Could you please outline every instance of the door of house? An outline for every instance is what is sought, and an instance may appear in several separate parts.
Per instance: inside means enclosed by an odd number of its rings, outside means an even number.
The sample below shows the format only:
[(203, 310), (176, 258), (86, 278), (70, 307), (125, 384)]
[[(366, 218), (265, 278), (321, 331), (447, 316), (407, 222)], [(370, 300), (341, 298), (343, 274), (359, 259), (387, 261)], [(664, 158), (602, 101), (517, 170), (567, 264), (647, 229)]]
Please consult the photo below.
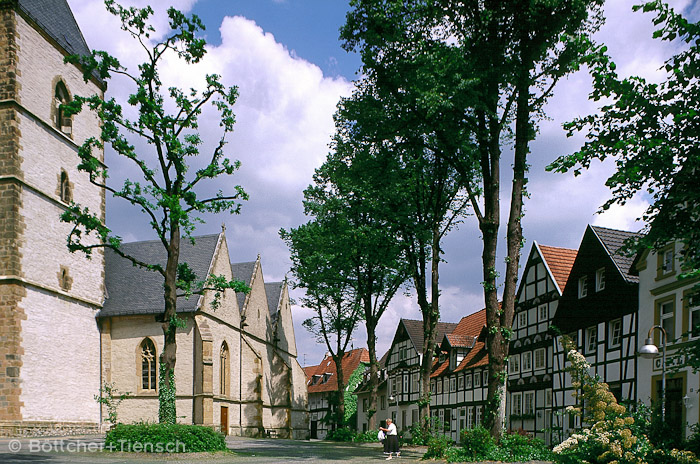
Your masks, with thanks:
[[(683, 415), (684, 411), (683, 398), (683, 378), (666, 378), (665, 408), (665, 421), (671, 428), (677, 437), (682, 437), (684, 421)], [(661, 380), (659, 379), (656, 386), (657, 396), (661, 389)]]
[(221, 431), (224, 435), (228, 435), (229, 430), (228, 415), (228, 407), (224, 406), (221, 406)]
[(318, 422), (316, 421), (311, 421), (311, 430), (310, 437), (313, 439), (317, 439), (318, 437), (317, 429), (318, 427)]

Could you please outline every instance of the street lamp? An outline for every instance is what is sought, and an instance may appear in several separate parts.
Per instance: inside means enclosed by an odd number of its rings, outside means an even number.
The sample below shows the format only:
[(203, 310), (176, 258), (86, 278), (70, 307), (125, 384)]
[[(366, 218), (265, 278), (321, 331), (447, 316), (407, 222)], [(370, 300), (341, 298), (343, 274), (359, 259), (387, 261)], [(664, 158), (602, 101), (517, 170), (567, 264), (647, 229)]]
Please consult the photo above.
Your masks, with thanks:
[[(399, 410), (398, 403), (399, 403), (398, 398), (392, 395), (389, 398), (389, 404), (391, 407), (391, 403), (395, 401), (396, 411), (396, 419), (394, 419), (394, 422), (397, 422), (399, 414), (398, 415)], [(397, 431), (398, 429), (399, 425), (397, 423)]]
[(665, 399), (666, 379), (665, 375), (666, 357), (667, 333), (663, 327), (659, 325), (654, 325), (649, 330), (648, 337), (645, 341), (645, 345), (639, 350), (639, 355), (648, 359), (652, 359), (659, 355), (659, 348), (653, 343), (652, 334), (654, 329), (658, 329), (661, 331), (662, 337), (661, 341), (663, 345), (662, 356), (662, 376), (661, 399), (661, 404), (662, 422), (665, 422)]

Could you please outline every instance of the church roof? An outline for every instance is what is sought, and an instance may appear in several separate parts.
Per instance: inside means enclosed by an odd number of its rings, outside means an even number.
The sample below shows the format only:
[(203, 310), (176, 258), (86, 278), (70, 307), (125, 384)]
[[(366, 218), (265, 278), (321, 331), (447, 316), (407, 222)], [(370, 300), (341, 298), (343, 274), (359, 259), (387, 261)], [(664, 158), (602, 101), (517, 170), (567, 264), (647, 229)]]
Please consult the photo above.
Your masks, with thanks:
[[(118, 255), (110, 249), (105, 249), (105, 283), (107, 291), (103, 307), (97, 317), (132, 315), (163, 314), (164, 309), (163, 279), (160, 273), (133, 266), (130, 261)], [(199, 281), (207, 277), (220, 234), (214, 234), (195, 237), (195, 246), (187, 239), (181, 240), (180, 263), (187, 262)], [(120, 246), (123, 252), (144, 262), (165, 265), (167, 256), (161, 240), (125, 243)], [(198, 296), (194, 295), (187, 299), (180, 297), (177, 301), (177, 310), (180, 313), (197, 311)]]
[[(33, 21), (61, 47), (69, 54), (84, 55), (90, 55), (91, 52), (82, 34), (70, 8), (66, 0), (18, 0), (18, 8)], [(102, 79), (98, 77), (97, 73), (94, 73), (94, 77), (103, 85)]]
[(279, 307), (282, 290), (284, 282), (273, 282), (271, 283), (265, 283), (265, 288), (267, 299), (268, 306), (270, 314), (273, 315), (277, 314)]
[[(250, 261), (252, 262), (231, 263), (232, 274), (234, 279), (243, 281), (249, 288), (251, 285), (254, 269), (255, 269), (256, 261)], [(243, 312), (246, 294), (239, 291), (236, 295), (239, 308), (239, 311)]]

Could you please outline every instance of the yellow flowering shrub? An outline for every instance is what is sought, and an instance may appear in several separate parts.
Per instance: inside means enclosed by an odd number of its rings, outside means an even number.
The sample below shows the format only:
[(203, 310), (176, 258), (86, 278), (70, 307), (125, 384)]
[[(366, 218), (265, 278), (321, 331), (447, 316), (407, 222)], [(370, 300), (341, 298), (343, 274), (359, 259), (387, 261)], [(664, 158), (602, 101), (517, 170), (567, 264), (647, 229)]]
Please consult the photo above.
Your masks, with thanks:
[(634, 432), (640, 428), (635, 426), (635, 419), (625, 407), (619, 404), (607, 385), (589, 374), (590, 366), (583, 355), (577, 351), (574, 343), (566, 337), (562, 337), (562, 345), (567, 353), (569, 364), (566, 371), (572, 376), (572, 384), (576, 390), (574, 394), (578, 405), (568, 407), (566, 412), (582, 416), (582, 423), (589, 426), (575, 433), (553, 449), (562, 463), (567, 464), (586, 462), (592, 464), (650, 464), (660, 462), (672, 462), (680, 464), (700, 463), (692, 452), (675, 450), (667, 451), (655, 450), (645, 435)]

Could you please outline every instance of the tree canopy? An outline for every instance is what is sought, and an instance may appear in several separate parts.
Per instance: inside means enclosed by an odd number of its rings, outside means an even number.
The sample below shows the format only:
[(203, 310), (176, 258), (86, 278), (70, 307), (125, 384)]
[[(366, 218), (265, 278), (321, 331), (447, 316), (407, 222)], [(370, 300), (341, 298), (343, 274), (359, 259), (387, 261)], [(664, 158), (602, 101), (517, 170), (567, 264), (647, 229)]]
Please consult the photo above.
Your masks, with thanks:
[(646, 224), (643, 237), (628, 246), (633, 252), (639, 247), (658, 249), (675, 240), (687, 244), (682, 253), (686, 277), (700, 276), (700, 190), (696, 184), (700, 174), (700, 83), (700, 23), (693, 23), (659, 0), (638, 5), (633, 9), (654, 14), (653, 22), (657, 27), (654, 38), (675, 43), (681, 50), (667, 60), (663, 67), (667, 77), (658, 84), (637, 76), (621, 77), (605, 46), (600, 46), (589, 61), (593, 74), (593, 90), (589, 98), (604, 103), (599, 113), (578, 118), (565, 125), (570, 135), (579, 132), (585, 133), (587, 141), (576, 153), (560, 157), (547, 168), (561, 173), (572, 169), (577, 176), (595, 160), (615, 159), (617, 171), (605, 181), (613, 195), (601, 207), (602, 212), (616, 204), (623, 205), (640, 192), (650, 198), (650, 204), (641, 218)]

